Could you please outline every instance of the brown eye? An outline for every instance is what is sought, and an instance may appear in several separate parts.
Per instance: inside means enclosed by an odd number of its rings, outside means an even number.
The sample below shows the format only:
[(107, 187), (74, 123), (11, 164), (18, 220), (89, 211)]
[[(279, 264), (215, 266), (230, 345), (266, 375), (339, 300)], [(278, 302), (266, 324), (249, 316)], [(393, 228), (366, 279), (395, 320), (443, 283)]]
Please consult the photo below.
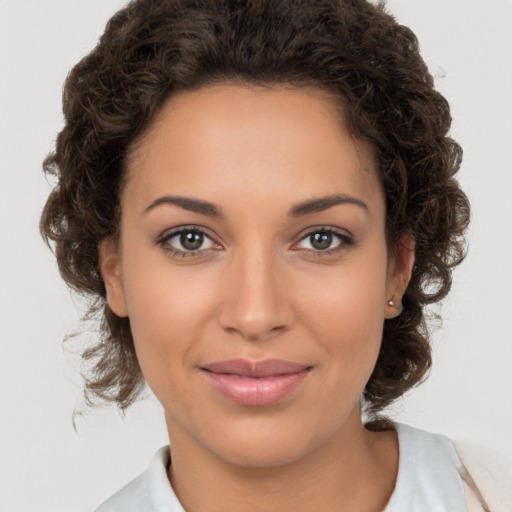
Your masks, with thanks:
[(317, 232), (310, 235), (310, 239), (312, 247), (318, 250), (323, 250), (327, 249), (331, 246), (333, 238), (333, 234), (326, 232)]
[(158, 241), (159, 245), (166, 251), (184, 256), (189, 255), (193, 255), (196, 251), (200, 251), (217, 248), (215, 242), (201, 230), (188, 228), (174, 231), (161, 237)]
[(354, 243), (352, 237), (342, 232), (335, 231), (334, 229), (318, 229), (314, 231), (311, 231), (299, 241), (299, 248), (325, 255), (333, 254), (346, 248)]
[(202, 245), (204, 240), (204, 236), (202, 233), (189, 231), (190, 232), (181, 232), (179, 239), (182, 247), (188, 250), (198, 250)]

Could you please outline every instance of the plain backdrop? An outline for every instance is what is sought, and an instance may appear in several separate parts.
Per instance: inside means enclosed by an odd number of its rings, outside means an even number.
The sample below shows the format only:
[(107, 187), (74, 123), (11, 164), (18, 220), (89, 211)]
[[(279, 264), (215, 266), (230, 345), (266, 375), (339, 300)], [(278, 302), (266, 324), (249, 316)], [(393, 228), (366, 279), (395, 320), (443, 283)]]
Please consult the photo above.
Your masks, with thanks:
[[(92, 49), (108, 18), (125, 2), (118, 0), (0, 0), (0, 334), (1, 338), (0, 371), (1, 414), (0, 425), (0, 512), (87, 512), (146, 467), (154, 451), (167, 442), (160, 404), (150, 397), (134, 406), (123, 420), (114, 407), (95, 410), (77, 419), (78, 434), (73, 428), (71, 414), (81, 401), (78, 344), (63, 348), (63, 337), (79, 327), (80, 301), (72, 298), (60, 279), (53, 256), (38, 235), (38, 217), (50, 189), (41, 170), (41, 163), (62, 124), (60, 105), (62, 84), (73, 63)], [(419, 36), (424, 56), (440, 89), (450, 101), (454, 119), (452, 134), (465, 150), (460, 179), (473, 205), (469, 258), (456, 272), (453, 289), (442, 309), (444, 324), (434, 335), (435, 362), (430, 380), (388, 411), (394, 419), (459, 439), (471, 439), (498, 451), (512, 453), (512, 408), (511, 403), (512, 317), (512, 152), (512, 2), (507, 0), (390, 0), (387, 7)]]

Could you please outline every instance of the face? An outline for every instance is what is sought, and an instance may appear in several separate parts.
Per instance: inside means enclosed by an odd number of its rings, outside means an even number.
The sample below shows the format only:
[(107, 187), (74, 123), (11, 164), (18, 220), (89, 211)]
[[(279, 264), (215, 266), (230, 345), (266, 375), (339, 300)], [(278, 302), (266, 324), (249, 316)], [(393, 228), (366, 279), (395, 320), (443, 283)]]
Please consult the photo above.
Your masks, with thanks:
[(384, 320), (398, 313), (387, 301), (400, 302), (412, 264), (411, 249), (388, 254), (385, 235), (385, 197), (377, 176), (377, 166), (371, 146), (351, 138), (329, 98), (316, 89), (259, 89), (230, 85), (218, 85), (174, 95), (164, 106), (129, 158), (126, 183), (121, 196), (122, 217), (119, 243), (105, 241), (100, 247), (100, 263), (110, 305), (116, 314), (129, 317), (137, 355), (146, 380), (164, 408), (172, 445), (182, 443), (228, 462), (249, 466), (270, 466), (290, 462), (324, 448), (337, 439), (346, 439), (361, 427), (359, 399), (378, 357)]

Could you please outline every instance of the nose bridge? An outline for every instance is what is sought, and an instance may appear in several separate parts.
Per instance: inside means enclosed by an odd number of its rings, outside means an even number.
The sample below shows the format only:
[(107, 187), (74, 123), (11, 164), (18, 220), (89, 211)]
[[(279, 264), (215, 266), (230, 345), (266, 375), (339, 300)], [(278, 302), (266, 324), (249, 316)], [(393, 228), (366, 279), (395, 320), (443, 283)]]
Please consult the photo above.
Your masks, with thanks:
[(237, 332), (247, 339), (251, 340), (264, 339), (279, 330), (284, 330), (288, 328), (291, 321), (291, 309), (287, 301), (282, 281), (279, 276), (278, 259), (273, 248), (262, 243), (249, 243), (237, 249), (230, 263), (227, 292), (220, 317), (222, 326), (230, 332)]

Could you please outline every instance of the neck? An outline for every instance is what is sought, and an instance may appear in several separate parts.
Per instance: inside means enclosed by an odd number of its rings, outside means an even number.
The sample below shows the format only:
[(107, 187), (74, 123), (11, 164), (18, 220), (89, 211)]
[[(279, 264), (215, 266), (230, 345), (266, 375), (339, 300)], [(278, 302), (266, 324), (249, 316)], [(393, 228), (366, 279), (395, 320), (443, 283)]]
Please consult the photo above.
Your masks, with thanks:
[(205, 448), (168, 421), (169, 432), (172, 443), (171, 453), (172, 463), (168, 471), (169, 480), (178, 498), (186, 510), (192, 512), (246, 512), (277, 510), (284, 512), (296, 512), (316, 510), (329, 511), (357, 510), (361, 512), (378, 512), (384, 508), (393, 490), (398, 469), (398, 445), (395, 431), (373, 432), (366, 430), (357, 415), (357, 421), (348, 421), (345, 427), (321, 447), (285, 464), (257, 467), (233, 463), (223, 459)]

